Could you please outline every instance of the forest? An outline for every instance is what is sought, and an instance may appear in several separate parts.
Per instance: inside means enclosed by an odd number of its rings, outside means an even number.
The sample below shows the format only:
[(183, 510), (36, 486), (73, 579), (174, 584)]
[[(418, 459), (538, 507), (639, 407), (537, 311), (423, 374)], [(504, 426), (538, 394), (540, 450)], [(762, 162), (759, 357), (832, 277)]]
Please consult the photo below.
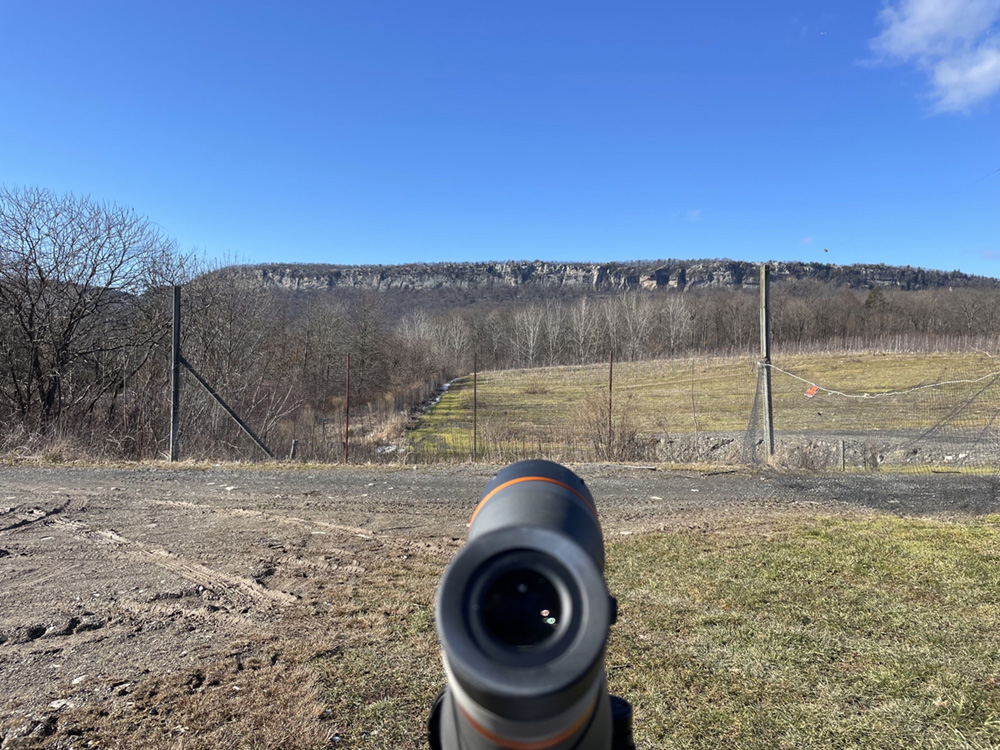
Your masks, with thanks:
[[(396, 290), (330, 289), (297, 294), (266, 288), (181, 250), (152, 223), (126, 207), (29, 188), (0, 190), (0, 456), (132, 460), (163, 458), (169, 441), (171, 286), (182, 285), (182, 354), (279, 455), (293, 439), (309, 439), (325, 447), (311, 452), (318, 461), (341, 457), (348, 360), (350, 354), (350, 405), (358, 460), (372, 457), (379, 446), (402, 435), (415, 413), (447, 380), (472, 371), (591, 363), (608, 359), (631, 360), (753, 353), (759, 345), (758, 297), (754, 292), (723, 289), (538, 293), (440, 295), (444, 303), (435, 307), (432, 295)], [(772, 334), (775, 354), (815, 351), (997, 351), (1000, 290), (983, 285), (909, 291), (897, 288), (852, 288), (836, 281), (805, 278), (773, 284)], [(192, 379), (183, 380), (182, 455), (188, 458), (257, 460), (261, 454)]]

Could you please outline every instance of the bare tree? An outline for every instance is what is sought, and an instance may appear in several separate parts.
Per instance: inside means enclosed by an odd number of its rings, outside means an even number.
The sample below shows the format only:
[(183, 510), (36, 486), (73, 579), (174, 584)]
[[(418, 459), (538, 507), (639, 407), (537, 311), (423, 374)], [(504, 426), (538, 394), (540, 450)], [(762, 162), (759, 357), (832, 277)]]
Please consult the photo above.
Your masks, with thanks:
[[(295, 408), (297, 394), (296, 383), (311, 363), (301, 361), (318, 342), (311, 342), (311, 347), (300, 347), (291, 331), (283, 304), (273, 295), (257, 289), (244, 277), (217, 270), (202, 275), (185, 286), (182, 346), (185, 358), (211, 383), (213, 387), (265, 441), (284, 417)], [(228, 446), (231, 454), (256, 456), (257, 448), (248, 442), (228, 415), (200, 389), (185, 386), (182, 434), (186, 453), (219, 453), (219, 446)]]
[(453, 312), (445, 318), (437, 321), (434, 332), (434, 351), (449, 372), (456, 372), (461, 370), (467, 362), (471, 361), (470, 342), (472, 338), (472, 330), (466, 321), (460, 314)]
[(604, 338), (600, 350), (606, 357), (606, 352), (611, 351), (617, 352), (620, 357), (623, 349), (624, 330), (625, 326), (621, 306), (614, 297), (601, 299), (600, 307), (603, 314), (604, 330)]
[(666, 294), (661, 307), (661, 323), (664, 346), (670, 355), (676, 354), (690, 346), (693, 316), (694, 314), (686, 298), (678, 293)]
[(424, 309), (418, 309), (402, 318), (397, 329), (400, 336), (405, 340), (414, 344), (420, 344), (426, 347), (432, 346), (434, 337), (434, 321)]
[(505, 350), (507, 322), (504, 315), (498, 310), (492, 310), (485, 318), (483, 327), (486, 350), (489, 356), (489, 360), (494, 368), (507, 364), (505, 360), (506, 354)]
[(117, 401), (126, 388), (126, 383), (148, 362), (169, 322), (163, 302), (152, 291), (184, 278), (187, 258), (145, 218), (128, 208), (69, 195), (61, 196), (40, 188), (5, 189), (0, 189), (0, 345), (3, 360), (0, 375), (0, 408), (6, 418), (30, 430), (72, 429), (80, 423), (104, 419), (105, 427), (116, 418)]
[(964, 290), (965, 293), (957, 298), (955, 307), (963, 333), (972, 334), (991, 332), (994, 328), (996, 305), (996, 295), (986, 295), (978, 293), (978, 290)]
[(599, 339), (600, 329), (595, 302), (586, 296), (582, 296), (573, 307), (570, 313), (570, 341), (574, 351), (573, 360), (579, 363), (595, 362), (600, 344)]
[(648, 293), (641, 293), (633, 290), (625, 293), (618, 298), (621, 312), (620, 318), (623, 324), (622, 329), (622, 348), (626, 357), (630, 360), (636, 360), (645, 356), (648, 352), (649, 340), (653, 327), (655, 311)]
[(564, 323), (565, 315), (562, 303), (550, 300), (545, 302), (545, 339), (547, 354), (547, 362), (550, 366), (558, 364), (563, 346)]
[(544, 318), (544, 308), (537, 305), (531, 305), (517, 309), (513, 317), (513, 333), (518, 360), (521, 366), (531, 367), (536, 365)]
[(387, 344), (384, 298), (374, 291), (365, 291), (351, 304), (346, 338), (351, 356), (351, 381), (352, 395), (357, 394), (360, 399), (367, 400), (392, 384), (393, 376), (391, 369), (392, 357)]

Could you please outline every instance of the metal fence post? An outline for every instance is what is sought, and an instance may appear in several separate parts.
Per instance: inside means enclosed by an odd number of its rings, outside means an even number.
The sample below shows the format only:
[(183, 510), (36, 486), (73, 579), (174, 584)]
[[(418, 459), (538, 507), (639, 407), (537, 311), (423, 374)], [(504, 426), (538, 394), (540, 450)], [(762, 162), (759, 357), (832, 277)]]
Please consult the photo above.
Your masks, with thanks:
[(770, 270), (768, 264), (762, 263), (760, 267), (760, 333), (761, 359), (760, 363), (761, 373), (762, 400), (763, 404), (765, 435), (764, 445), (766, 461), (770, 462), (774, 454), (774, 432), (772, 402), (770, 319), (770, 295), (769, 290)]
[(169, 450), (169, 462), (177, 461), (178, 453), (178, 441), (180, 410), (179, 400), (180, 388), (180, 337), (181, 315), (181, 288), (178, 284), (172, 287), (173, 317), (171, 360), (171, 420)]
[(609, 352), (609, 383), (608, 406), (608, 425), (607, 458), (611, 461), (613, 454), (613, 425), (612, 421), (613, 397), (613, 366), (614, 362), (613, 349)]
[(478, 449), (478, 394), (477, 390), (478, 382), (478, 355), (477, 351), (474, 355), (473, 386), (473, 461), (477, 461)]
[(349, 441), (350, 419), (350, 352), (346, 357), (346, 372), (345, 395), (345, 416), (344, 439), (344, 462), (348, 464), (349, 458)]

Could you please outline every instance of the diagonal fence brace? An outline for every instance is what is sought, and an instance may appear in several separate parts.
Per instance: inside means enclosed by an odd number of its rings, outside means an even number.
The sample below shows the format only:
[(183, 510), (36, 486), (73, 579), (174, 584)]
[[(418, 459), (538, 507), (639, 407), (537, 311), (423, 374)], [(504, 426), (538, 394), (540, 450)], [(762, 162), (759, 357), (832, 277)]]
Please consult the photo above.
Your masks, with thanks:
[(222, 398), (192, 365), (181, 355), (178, 362), (185, 367), (195, 378), (199, 383), (219, 404), (248, 436), (272, 459), (276, 458), (273, 453), (252, 430)]

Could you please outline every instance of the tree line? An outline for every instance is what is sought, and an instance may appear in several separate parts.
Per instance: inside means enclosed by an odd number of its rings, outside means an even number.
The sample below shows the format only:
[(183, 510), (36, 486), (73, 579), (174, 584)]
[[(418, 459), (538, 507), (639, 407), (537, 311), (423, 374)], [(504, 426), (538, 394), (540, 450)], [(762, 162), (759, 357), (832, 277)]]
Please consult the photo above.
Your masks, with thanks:
[[(759, 299), (755, 291), (701, 290), (687, 293), (630, 291), (614, 295), (585, 295), (575, 298), (459, 310), (436, 315), (422, 310), (403, 318), (398, 331), (408, 341), (424, 341), (437, 360), (458, 371), (472, 367), (471, 352), (477, 352), (482, 366), (493, 369), (581, 364), (602, 361), (612, 351), (617, 359), (630, 360), (682, 356), (694, 353), (751, 354), (759, 350)], [(982, 288), (938, 289), (911, 291), (892, 289), (853, 290), (814, 281), (776, 283), (772, 290), (772, 342), (777, 351), (810, 348), (840, 349), (849, 346), (879, 347), (893, 337), (905, 336), (912, 341), (924, 336), (927, 348), (949, 348), (963, 341), (993, 350), (1000, 344), (1000, 290)]]
[[(382, 292), (317, 292), (297, 297), (266, 291), (244, 276), (219, 273), (163, 235), (156, 225), (128, 208), (35, 188), (0, 189), (0, 455), (46, 452), (138, 459), (164, 456), (169, 432), (171, 285), (183, 284), (183, 355), (279, 455), (294, 438), (311, 446), (312, 457), (327, 460), (341, 454), (349, 354), (352, 420), (359, 450), (372, 451), (398, 437), (410, 412), (441, 383), (472, 370), (581, 364), (606, 360), (609, 352), (626, 361), (697, 353), (753, 353), (759, 342), (756, 294), (710, 289), (693, 292), (662, 291), (483, 301), (457, 308), (410, 307)], [(982, 288), (909, 292), (888, 289), (854, 290), (813, 281), (775, 283), (772, 325), (775, 348), (815, 346), (837, 348), (856, 341), (874, 346), (892, 336), (923, 336), (935, 346), (952, 346), (961, 336), (995, 350), (1000, 291)], [(182, 455), (254, 458), (257, 452), (228, 417), (190, 378), (183, 380), (181, 436)]]

